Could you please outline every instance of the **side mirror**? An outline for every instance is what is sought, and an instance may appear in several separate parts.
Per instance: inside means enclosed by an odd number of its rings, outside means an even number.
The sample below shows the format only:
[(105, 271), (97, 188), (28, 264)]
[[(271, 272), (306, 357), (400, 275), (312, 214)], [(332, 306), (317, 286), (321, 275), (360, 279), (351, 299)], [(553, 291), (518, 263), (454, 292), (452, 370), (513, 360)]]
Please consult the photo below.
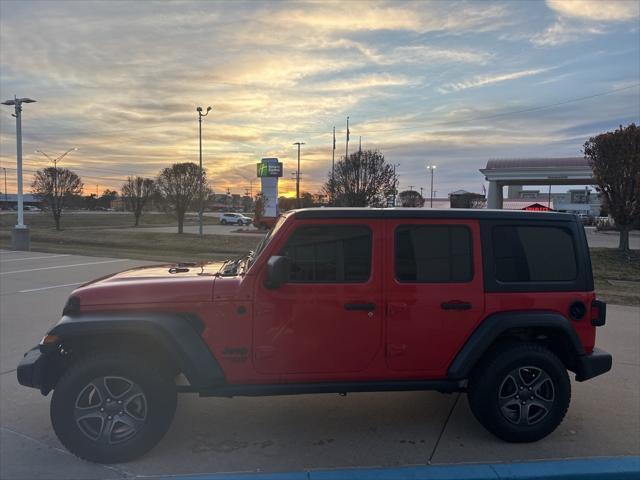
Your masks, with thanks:
[(265, 283), (265, 287), (271, 289), (276, 289), (288, 281), (290, 272), (290, 259), (284, 256), (271, 256), (267, 263), (267, 277)]

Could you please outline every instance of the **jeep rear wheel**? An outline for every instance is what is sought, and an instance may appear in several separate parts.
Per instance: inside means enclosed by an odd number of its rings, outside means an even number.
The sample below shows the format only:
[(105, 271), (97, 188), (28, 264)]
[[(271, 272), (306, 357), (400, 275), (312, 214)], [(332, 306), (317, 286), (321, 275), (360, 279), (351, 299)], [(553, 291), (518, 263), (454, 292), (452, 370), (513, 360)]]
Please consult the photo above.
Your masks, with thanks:
[(494, 352), (477, 367), (469, 381), (468, 397), (471, 408), (478, 421), (486, 428), (501, 439), (511, 442), (530, 442), (538, 440), (553, 432), (562, 421), (569, 406), (571, 390), (566, 368), (554, 353), (539, 345), (531, 343), (519, 343), (509, 345)]
[(53, 427), (57, 436), (65, 447), (80, 458), (101, 463), (115, 463), (126, 462), (142, 455), (155, 446), (169, 428), (176, 408), (176, 387), (170, 375), (163, 374), (136, 356), (125, 353), (103, 353), (84, 358), (70, 366), (58, 382), (54, 391), (50, 410)]

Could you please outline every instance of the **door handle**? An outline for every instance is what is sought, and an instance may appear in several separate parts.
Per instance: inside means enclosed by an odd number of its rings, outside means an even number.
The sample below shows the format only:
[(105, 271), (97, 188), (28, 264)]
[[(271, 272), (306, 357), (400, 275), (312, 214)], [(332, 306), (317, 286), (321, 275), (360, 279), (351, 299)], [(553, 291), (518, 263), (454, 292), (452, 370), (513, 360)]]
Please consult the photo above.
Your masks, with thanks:
[(371, 303), (348, 303), (344, 304), (344, 309), (350, 311), (371, 311), (375, 310), (375, 304)]
[(444, 310), (469, 310), (473, 307), (471, 303), (458, 300), (453, 300), (441, 303), (441, 308)]

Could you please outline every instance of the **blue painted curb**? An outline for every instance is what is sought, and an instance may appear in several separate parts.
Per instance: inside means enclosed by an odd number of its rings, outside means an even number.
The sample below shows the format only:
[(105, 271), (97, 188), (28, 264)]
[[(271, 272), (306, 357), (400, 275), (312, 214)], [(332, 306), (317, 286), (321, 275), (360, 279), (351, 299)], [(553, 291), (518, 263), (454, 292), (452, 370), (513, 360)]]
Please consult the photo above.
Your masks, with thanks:
[(389, 468), (361, 468), (332, 470), (274, 473), (203, 474), (165, 477), (159, 477), (174, 480), (383, 480), (640, 480), (640, 456), (552, 461), (541, 461), (514, 463), (482, 464), (443, 466), (424, 466)]

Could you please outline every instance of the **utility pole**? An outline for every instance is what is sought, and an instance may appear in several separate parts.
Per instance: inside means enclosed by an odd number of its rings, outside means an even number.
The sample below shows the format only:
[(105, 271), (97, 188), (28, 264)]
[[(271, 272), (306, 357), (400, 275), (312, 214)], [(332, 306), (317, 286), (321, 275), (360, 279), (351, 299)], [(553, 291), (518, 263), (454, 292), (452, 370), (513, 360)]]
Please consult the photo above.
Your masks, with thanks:
[(199, 168), (200, 172), (199, 181), (199, 210), (198, 214), (199, 220), (199, 236), (202, 237), (203, 235), (203, 210), (204, 206), (203, 191), (203, 176), (202, 153), (202, 118), (208, 115), (212, 107), (208, 106), (204, 115), (202, 112), (202, 107), (198, 106), (196, 110), (198, 114), (199, 128)]
[(7, 184), (6, 169), (7, 168), (3, 167), (4, 175), (4, 190), (5, 204), (5, 208), (8, 204), (7, 191)]
[(349, 124), (349, 118), (347, 115), (347, 122), (346, 139), (345, 158), (345, 162), (348, 158), (348, 147), (350, 135)]
[(40, 150), (34, 151), (41, 154), (47, 158), (48, 160), (53, 162), (54, 166), (54, 186), (53, 191), (52, 206), (54, 210), (58, 208), (58, 202), (57, 177), (58, 179), (57, 163), (63, 159), (66, 155), (73, 151), (77, 151), (78, 149), (74, 147), (74, 148), (69, 149), (61, 155), (55, 158), (51, 158), (48, 154)]
[(434, 195), (433, 186), (434, 172), (437, 166), (433, 165), (428, 165), (427, 168), (431, 173), (431, 182), (430, 201), (430, 208), (433, 208), (433, 197)]
[(22, 103), (34, 103), (35, 100), (28, 98), (17, 98), (14, 94), (14, 99), (7, 100), (1, 103), (4, 105), (14, 106), (16, 113), (12, 115), (16, 118), (16, 143), (17, 165), (17, 179), (18, 201), (18, 216), (17, 223), (12, 232), (12, 247), (16, 250), (30, 250), (30, 245), (29, 230), (24, 224), (23, 191), (22, 162), (22, 142), (21, 121)]
[(331, 198), (331, 206), (335, 206), (335, 157), (336, 143), (335, 126), (333, 126), (333, 139), (332, 158), (331, 181), (332, 179)]
[(297, 142), (293, 143), (293, 145), (297, 145), (297, 162), (296, 185), (296, 202), (297, 208), (300, 208), (300, 147), (306, 143), (304, 142)]

